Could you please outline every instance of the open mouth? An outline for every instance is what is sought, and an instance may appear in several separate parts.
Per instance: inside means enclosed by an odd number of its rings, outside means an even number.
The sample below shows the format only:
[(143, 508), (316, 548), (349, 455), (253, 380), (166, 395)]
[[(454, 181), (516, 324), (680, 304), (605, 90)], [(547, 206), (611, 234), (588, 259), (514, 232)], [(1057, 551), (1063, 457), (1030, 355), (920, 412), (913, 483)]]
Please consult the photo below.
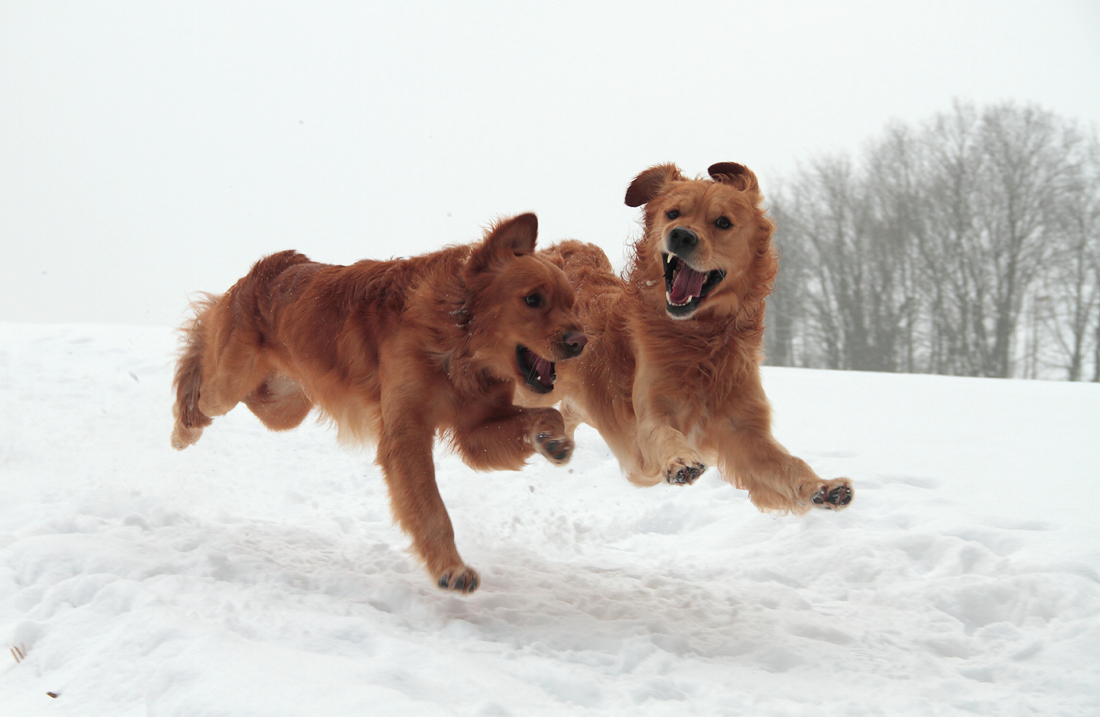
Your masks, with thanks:
[(548, 393), (553, 390), (555, 379), (555, 373), (554, 362), (542, 358), (526, 347), (519, 345), (516, 350), (517, 362), (520, 375), (524, 377), (526, 385), (537, 393)]
[(682, 259), (674, 254), (662, 253), (666, 286), (666, 309), (671, 316), (679, 318), (687, 317), (694, 313), (705, 296), (726, 277), (726, 271), (718, 269), (707, 272), (699, 271), (691, 267)]

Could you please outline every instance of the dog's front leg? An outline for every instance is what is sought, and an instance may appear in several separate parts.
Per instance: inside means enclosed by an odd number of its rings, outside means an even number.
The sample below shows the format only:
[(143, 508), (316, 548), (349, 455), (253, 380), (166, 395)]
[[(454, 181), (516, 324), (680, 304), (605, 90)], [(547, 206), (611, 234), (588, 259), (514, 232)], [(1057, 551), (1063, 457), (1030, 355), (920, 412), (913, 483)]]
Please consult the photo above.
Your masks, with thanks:
[(425, 422), (421, 412), (392, 408), (384, 411), (384, 427), (378, 444), (377, 461), (383, 470), (389, 491), (393, 513), (401, 528), (411, 537), (414, 548), (439, 587), (465, 593), (473, 592), (479, 585), (478, 573), (463, 563), (455, 546), (453, 527), (436, 484), (432, 451), (435, 430)]
[(638, 450), (641, 457), (641, 472), (646, 476), (662, 476), (665, 481), (674, 485), (690, 485), (706, 471), (707, 467), (702, 458), (689, 444), (685, 436), (678, 430), (668, 424), (668, 414), (658, 411), (649, 413), (644, 413), (638, 417)]
[(569, 461), (574, 447), (572, 439), (567, 435), (562, 415), (554, 408), (525, 408), (510, 405), (497, 407), (493, 412), (482, 415), (467, 415), (454, 428), (454, 441), (467, 464), (480, 470), (519, 469), (536, 450), (554, 464), (563, 465)]
[(672, 485), (691, 485), (707, 468), (699, 453), (691, 446), (683, 433), (675, 427), (677, 413), (665, 391), (651, 379), (652, 374), (645, 370), (644, 363), (640, 360), (632, 397), (637, 425), (637, 449), (640, 460), (639, 470), (644, 477), (653, 479), (654, 484), (661, 478)]
[(803, 460), (791, 454), (772, 437), (770, 429), (770, 410), (763, 401), (744, 407), (733, 416), (715, 424), (712, 433), (719, 457), (719, 468), (725, 478), (738, 487), (748, 490), (751, 501), (761, 510), (800, 513), (816, 508), (838, 510), (847, 507), (855, 495), (851, 481), (845, 478), (823, 479)]

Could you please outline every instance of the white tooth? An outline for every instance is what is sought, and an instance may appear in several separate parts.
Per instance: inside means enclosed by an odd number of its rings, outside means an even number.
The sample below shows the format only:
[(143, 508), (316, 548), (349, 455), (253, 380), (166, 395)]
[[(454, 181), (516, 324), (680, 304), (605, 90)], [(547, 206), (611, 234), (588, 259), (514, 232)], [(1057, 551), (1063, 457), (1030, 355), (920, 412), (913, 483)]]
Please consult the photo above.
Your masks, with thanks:
[(674, 306), (683, 306), (690, 302), (691, 298), (684, 302), (680, 303), (674, 303), (671, 299), (671, 294), (666, 290), (666, 301), (669, 305)]

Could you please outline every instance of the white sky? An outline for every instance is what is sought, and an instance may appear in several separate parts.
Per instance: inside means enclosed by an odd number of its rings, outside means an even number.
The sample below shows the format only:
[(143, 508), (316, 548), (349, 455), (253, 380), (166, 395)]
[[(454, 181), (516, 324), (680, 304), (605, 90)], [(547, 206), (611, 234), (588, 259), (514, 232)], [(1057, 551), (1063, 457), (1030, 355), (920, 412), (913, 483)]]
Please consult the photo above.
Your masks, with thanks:
[(950, 108), (953, 100), (1030, 102), (1088, 125), (1100, 125), (1100, 2), (677, 2), (571, 2), (385, 3), (49, 3), (0, 1), (0, 321), (179, 324), (192, 291), (223, 292), (262, 255), (292, 247), (328, 263), (407, 255), (475, 239), (492, 218), (532, 210), (539, 214), (541, 242), (573, 237), (599, 243), (620, 266), (625, 242), (635, 234), (638, 213), (621, 203), (629, 179), (650, 164), (672, 160), (694, 175), (716, 161), (739, 161), (756, 170), (765, 189), (810, 157), (835, 150), (856, 153), (893, 118), (913, 123)]

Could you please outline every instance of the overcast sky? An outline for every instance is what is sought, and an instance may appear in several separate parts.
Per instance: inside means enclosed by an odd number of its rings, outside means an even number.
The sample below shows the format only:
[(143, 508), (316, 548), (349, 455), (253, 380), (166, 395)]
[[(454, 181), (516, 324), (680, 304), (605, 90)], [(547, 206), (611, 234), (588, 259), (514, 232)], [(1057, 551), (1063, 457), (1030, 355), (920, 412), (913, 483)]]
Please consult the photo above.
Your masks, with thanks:
[(754, 169), (767, 189), (816, 154), (858, 151), (893, 119), (913, 123), (950, 109), (954, 97), (983, 104), (1007, 100), (1030, 103), (1091, 126), (1100, 125), (1100, 2), (721, 2), (225, 3), (47, 3), (0, 1), (0, 321), (179, 324), (192, 291), (222, 292), (264, 254), (293, 247), (320, 261), (341, 263), (414, 254), (473, 239), (495, 217), (537, 211), (543, 244), (568, 236), (598, 243), (620, 267), (625, 242), (636, 234), (638, 211), (623, 206), (624, 189), (634, 175), (653, 163), (672, 161), (694, 175), (716, 161), (739, 161)]

